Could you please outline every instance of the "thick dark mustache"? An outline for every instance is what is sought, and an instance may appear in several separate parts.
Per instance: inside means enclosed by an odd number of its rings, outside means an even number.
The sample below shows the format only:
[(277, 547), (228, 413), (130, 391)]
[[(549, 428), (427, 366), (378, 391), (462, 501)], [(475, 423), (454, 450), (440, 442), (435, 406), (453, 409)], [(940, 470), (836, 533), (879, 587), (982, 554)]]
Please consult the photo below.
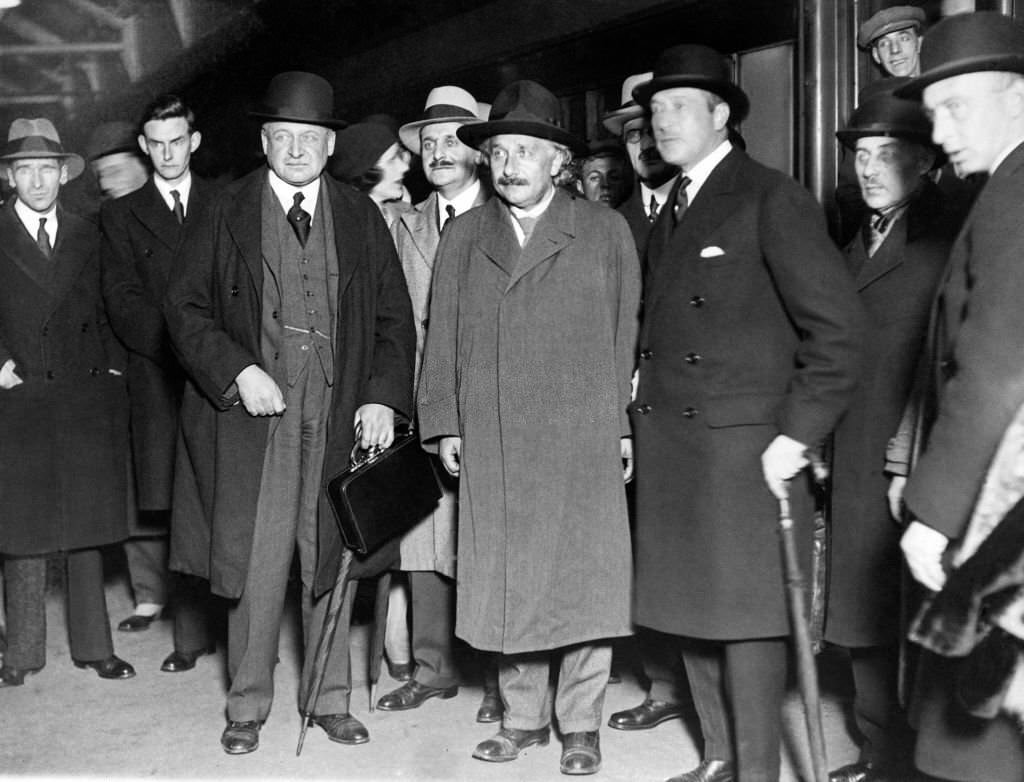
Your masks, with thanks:
[(639, 158), (641, 161), (646, 163), (661, 162), (662, 159), (656, 147), (651, 147), (651, 148), (644, 150), (640, 153)]
[(431, 169), (442, 168), (454, 168), (454, 164), (450, 161), (446, 160), (441, 160), (439, 161), (431, 161), (430, 166)]
[(501, 176), (498, 181), (498, 184), (502, 186), (528, 186), (529, 181), (521, 178)]

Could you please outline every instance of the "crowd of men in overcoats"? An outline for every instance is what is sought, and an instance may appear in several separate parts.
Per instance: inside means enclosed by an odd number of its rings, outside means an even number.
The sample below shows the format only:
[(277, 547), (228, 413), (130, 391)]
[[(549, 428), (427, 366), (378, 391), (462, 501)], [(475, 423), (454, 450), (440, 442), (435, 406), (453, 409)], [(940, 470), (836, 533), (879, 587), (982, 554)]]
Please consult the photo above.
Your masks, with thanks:
[[(178, 96), (161, 95), (143, 112), (134, 141), (152, 168), (144, 184), (101, 205), (98, 226), (64, 208), (59, 191), (86, 168), (47, 119), (16, 119), (0, 159), (13, 194), (0, 213), (0, 440), (22, 444), (0, 458), (0, 547), (7, 608), (0, 687), (18, 686), (44, 667), (46, 561), (60, 553), (65, 562), (72, 662), (114, 681), (136, 674), (114, 651), (103, 587), (101, 547), (137, 536), (138, 511), (159, 513), (168, 525), (174, 645), (161, 670), (182, 674), (215, 649), (211, 594), (227, 604), (226, 753), (253, 753), (272, 711), (279, 636), (293, 560), (298, 560), (304, 656), (299, 683), (310, 722), (340, 745), (369, 742), (369, 731), (352, 711), (348, 629), (355, 590), (346, 590), (334, 643), (317, 657), (344, 546), (322, 487), (359, 450), (388, 449), (400, 425), (411, 424), (444, 480), (441, 504), (406, 535), (352, 560), (352, 581), (404, 570), (409, 592), (393, 648), (409, 647), (403, 685), (379, 698), (382, 711), (404, 711), (459, 694), (456, 637), (481, 653), (487, 680), (477, 720), (498, 726), (472, 753), (484, 763), (509, 762), (558, 731), (561, 773), (584, 776), (600, 770), (604, 696), (612, 672), (613, 640), (636, 633), (647, 693), (641, 705), (609, 715), (613, 730), (649, 730), (696, 707), (703, 759), (668, 782), (774, 782), (780, 778), (780, 715), (793, 656), (775, 524), (781, 499), (791, 506), (800, 563), (811, 573), (812, 524), (821, 499), (805, 468), (823, 460), (830, 466), (828, 577), (822, 640), (850, 661), (860, 759), (830, 772), (830, 782), (933, 779), (1021, 781), (1024, 770), (1024, 633), (1018, 596), (1024, 587), (1024, 486), (1014, 470), (1024, 449), (1024, 276), (1019, 267), (1024, 231), (1024, 28), (994, 11), (951, 15), (925, 31), (922, 9), (898, 5), (868, 18), (857, 40), (887, 76), (865, 90), (837, 136), (858, 187), (856, 229), (837, 245), (814, 198), (791, 178), (747, 156), (738, 128), (752, 107), (725, 57), (703, 44), (674, 45), (623, 84), (621, 104), (602, 118), (619, 152), (584, 142), (563, 127), (559, 98), (534, 80), (509, 83), (487, 108), (460, 86), (435, 87), (418, 118), (395, 129), (367, 122), (342, 131), (330, 82), (309, 72), (278, 73), (253, 111), (266, 165), (222, 188), (192, 175), (190, 161), (202, 140), (194, 113)], [(419, 157), (430, 194), (415, 206), (401, 202), (410, 152)], [(122, 623), (121, 630), (144, 631), (162, 607), (149, 605)], [(635, 181), (624, 201), (611, 169), (629, 164)], [(350, 174), (343, 183), (326, 172), (336, 151)]]

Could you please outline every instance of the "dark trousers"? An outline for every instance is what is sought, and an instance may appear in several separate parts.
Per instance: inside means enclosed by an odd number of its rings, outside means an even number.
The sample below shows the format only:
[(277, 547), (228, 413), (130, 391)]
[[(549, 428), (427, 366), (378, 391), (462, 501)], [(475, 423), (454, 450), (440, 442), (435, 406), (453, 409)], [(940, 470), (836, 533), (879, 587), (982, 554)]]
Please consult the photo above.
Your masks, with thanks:
[(853, 705), (856, 725), (863, 737), (860, 760), (879, 766), (891, 766), (905, 760), (909, 752), (910, 738), (905, 716), (899, 706), (897, 692), (898, 664), (898, 646), (857, 648), (848, 650), (855, 687), (855, 693)]
[(455, 592), (455, 582), (441, 574), (431, 571), (410, 571), (408, 575), (411, 595), (412, 623), (411, 639), (412, 653), (416, 663), (415, 680), (422, 685), (438, 688), (446, 688), (459, 684), (453, 652)]
[[(47, 556), (42, 556), (6, 557), (3, 564), (5, 590), (8, 646), (4, 659), (5, 666), (24, 669), (42, 669), (46, 660), (46, 614), (45, 597)], [(98, 549), (82, 549), (65, 554), (67, 573), (67, 617), (71, 658), (80, 661), (92, 661), (105, 659), (114, 653), (105, 597), (101, 554)]]
[(177, 573), (172, 575), (171, 584), (171, 601), (173, 608), (173, 647), (176, 652), (194, 652), (211, 647), (214, 641), (210, 626), (210, 613), (213, 601), (210, 594), (208, 582), (204, 579), (193, 575)]
[(781, 712), (786, 686), (788, 647), (785, 637), (721, 642), (685, 638), (683, 645), (683, 659), (705, 741), (704, 760), (729, 760), (736, 765), (738, 782), (778, 782), (780, 771), (780, 734)]
[(644, 672), (649, 682), (648, 697), (653, 700), (674, 704), (682, 703), (687, 699), (683, 686), (683, 673), (680, 663), (680, 643), (678, 637), (662, 633), (647, 628), (637, 627), (636, 632), (636, 640), (640, 654)]

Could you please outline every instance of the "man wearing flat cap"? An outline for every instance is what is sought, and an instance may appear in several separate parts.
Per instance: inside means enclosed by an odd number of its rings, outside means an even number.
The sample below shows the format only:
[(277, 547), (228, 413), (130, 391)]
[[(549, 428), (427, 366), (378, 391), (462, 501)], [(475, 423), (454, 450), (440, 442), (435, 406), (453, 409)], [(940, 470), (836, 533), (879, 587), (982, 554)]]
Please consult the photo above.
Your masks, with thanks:
[(857, 46), (863, 50), (870, 51), (872, 59), (886, 75), (893, 77), (912, 77), (920, 74), (920, 53), (925, 14), (922, 8), (908, 5), (899, 5), (880, 10), (863, 23), (858, 31)]
[[(275, 75), (255, 116), (262, 122), (261, 142), (269, 164), (230, 186), (216, 201), (206, 226), (182, 245), (183, 272), (171, 283), (165, 304), (168, 327), (181, 363), (212, 406), (184, 423), (197, 448), (195, 493), (209, 510), (207, 529), (197, 513), (194, 530), (175, 530), (171, 555), (176, 568), (210, 580), (213, 591), (235, 601), (229, 611), (227, 724), (220, 741), (230, 755), (257, 749), (260, 729), (271, 709), (280, 624), (293, 552), (299, 553), (305, 650), (301, 692), (307, 692), (313, 658), (341, 554), (341, 540), (321, 487), (327, 477), (345, 470), (353, 444), (387, 447), (393, 440), (395, 413), (411, 415), (414, 335), (408, 294), (384, 219), (370, 200), (323, 174), (340, 122), (333, 117), (333, 89), (325, 79), (303, 71)], [(369, 740), (365, 727), (349, 711), (350, 682), (346, 629), (326, 656), (324, 684), (311, 708), (314, 721), (335, 742), (357, 744)], [(386, 545), (353, 564), (352, 578), (376, 572), (393, 560), (394, 547)], [(341, 611), (351, 611), (350, 597)]]
[[(999, 443), (1024, 400), (1024, 366), (1020, 348), (1024, 341), (1024, 269), (1020, 266), (1024, 251), (1024, 30), (1008, 18), (992, 11), (950, 16), (932, 27), (922, 51), (922, 73), (897, 93), (920, 98), (933, 123), (932, 136), (961, 172), (989, 174), (956, 240), (934, 306), (930, 339), (931, 389), (938, 401), (934, 420), (923, 436), (924, 447), (907, 483), (904, 499), (913, 517), (900, 542), (911, 573), (927, 590), (939, 592), (964, 564), (964, 536), (975, 510), (974, 506)], [(919, 733), (914, 760), (923, 771), (949, 779), (1019, 782), (1024, 764), (1024, 745), (1014, 721), (997, 709), (978, 708), (969, 685), (981, 683), (962, 674), (972, 660), (941, 658), (945, 646), (932, 643), (922, 655), (920, 676), (911, 707)], [(993, 613), (990, 639), (1009, 638), (1020, 648), (1019, 629), (1006, 631)]]
[(0, 161), (14, 196), (0, 211), (0, 440), (4, 443), (0, 464), (0, 504), (4, 515), (0, 536), (7, 605), (7, 647), (0, 673), (0, 687), (22, 685), (27, 674), (35, 674), (46, 664), (46, 557), (63, 556), (67, 570), (67, 612), (71, 659), (77, 667), (94, 670), (103, 679), (133, 678), (134, 668), (114, 654), (104, 588), (102, 559), (99, 547), (123, 540), (128, 534), (128, 410), (124, 376), (125, 358), (108, 325), (101, 295), (98, 231), (92, 223), (66, 211), (57, 202), (61, 188), (85, 170), (81, 156), (65, 151), (53, 123), (45, 119), (15, 119)]
[[(439, 239), (450, 220), (487, 201), (488, 193), (477, 176), (483, 155), (459, 139), (456, 131), (465, 124), (479, 122), (477, 100), (463, 88), (446, 84), (430, 91), (421, 117), (398, 128), (403, 145), (421, 158), (423, 173), (434, 191), (393, 223), (392, 231), (411, 297), (417, 334), (417, 375), (420, 365), (428, 320), (427, 311)], [(413, 674), (411, 680), (381, 698), (377, 706), (386, 712), (415, 708), (431, 697), (450, 698), (457, 693), (459, 679), (453, 652), (456, 562), (455, 533), (457, 506), (454, 481), (446, 481), (440, 504), (402, 539), (400, 569), (408, 573), (411, 603)]]
[(855, 682), (854, 717), (863, 740), (859, 760), (831, 772), (830, 782), (866, 782), (907, 776), (908, 734), (897, 698), (901, 564), (898, 544), (901, 518), (898, 503), (889, 501), (891, 479), (897, 494), (906, 474), (904, 465), (886, 465), (883, 460), (889, 438), (898, 430), (914, 381), (927, 330), (931, 303), (951, 245), (962, 218), (928, 176), (942, 155), (930, 142), (930, 123), (917, 102), (894, 97), (890, 92), (863, 96), (861, 103), (837, 137), (851, 152), (862, 196), (869, 211), (844, 253), (867, 315), (865, 362), (856, 394), (833, 434), (830, 550), (824, 640), (847, 651)]
[(789, 627), (776, 531), (779, 497), (789, 494), (800, 555), (808, 573), (813, 505), (807, 480), (794, 480), (850, 402), (858, 375), (863, 316), (850, 275), (825, 230), (821, 207), (789, 177), (756, 163), (728, 140), (729, 125), (740, 122), (748, 111), (748, 96), (732, 82), (729, 65), (719, 53), (705, 46), (684, 44), (665, 51), (655, 65), (652, 79), (633, 90), (638, 103), (649, 110), (654, 136), (663, 159), (680, 167), (683, 175), (653, 230), (648, 252), (637, 393), (631, 409), (637, 448), (637, 492), (635, 622), (680, 637), (682, 655), (704, 737), (704, 758), (698, 767), (672, 779), (678, 782), (774, 781), (779, 777), (780, 710), (786, 683)]
[(489, 122), (462, 124), (457, 137), (487, 155), (496, 196), (447, 225), (438, 246), (418, 401), (421, 440), (438, 451), (447, 472), (460, 478), (456, 634), (478, 649), (499, 653), (499, 686), (505, 709), (499, 733), (478, 745), (473, 756), (490, 762), (513, 761), (524, 748), (549, 743), (552, 706), (548, 687), (550, 658), (561, 653), (553, 710), (564, 741), (560, 767), (565, 774), (591, 774), (600, 768), (599, 726), (611, 661), (611, 638), (629, 633), (628, 599), (631, 567), (623, 477), (632, 473), (632, 449), (626, 408), (629, 399), (640, 282), (634, 243), (623, 218), (612, 210), (575, 197), (553, 184), (575, 153), (585, 154), (587, 147), (561, 127), (559, 99), (534, 81), (510, 83), (495, 99)]

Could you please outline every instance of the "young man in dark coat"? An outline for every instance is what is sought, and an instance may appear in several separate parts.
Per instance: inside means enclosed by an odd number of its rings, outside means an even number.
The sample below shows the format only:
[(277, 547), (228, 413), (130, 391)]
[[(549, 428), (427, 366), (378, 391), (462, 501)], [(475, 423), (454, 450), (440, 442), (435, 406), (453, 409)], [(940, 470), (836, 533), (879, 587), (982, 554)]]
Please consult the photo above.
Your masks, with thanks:
[[(220, 742), (229, 755), (256, 750), (260, 728), (271, 709), (280, 625), (293, 552), (299, 552), (306, 659), (302, 673), (304, 693), (341, 554), (341, 540), (322, 488), (327, 477), (346, 469), (353, 444), (387, 447), (393, 440), (395, 413), (411, 415), (415, 338), (409, 296), (391, 238), (377, 208), (368, 198), (322, 174), (334, 146), (333, 89), (325, 79), (305, 72), (286, 72), (271, 79), (263, 104), (253, 115), (262, 120), (261, 138), (268, 165), (234, 183), (217, 199), (206, 228), (182, 247), (183, 272), (172, 282), (165, 305), (168, 328), (182, 364), (214, 408), (183, 420), (201, 466), (193, 486), (182, 486), (183, 502), (198, 502), (212, 509), (208, 516), (193, 514), (191, 525), (172, 522), (171, 568), (209, 578), (214, 592), (237, 601), (229, 611), (227, 724)], [(312, 708), (315, 720), (333, 741), (354, 745), (369, 740), (365, 726), (349, 713), (348, 621), (341, 620), (337, 639), (327, 658), (323, 688)], [(386, 546), (352, 568), (356, 577), (392, 561), (397, 546)]]
[[(136, 503), (141, 515), (137, 535), (124, 544), (136, 606), (133, 614), (118, 624), (119, 631), (144, 631), (159, 614), (169, 588), (167, 532), (174, 476), (179, 410), (186, 377), (171, 349), (161, 306), (169, 283), (180, 268), (175, 255), (187, 234), (198, 230), (214, 196), (213, 186), (191, 174), (190, 159), (202, 140), (192, 111), (175, 95), (158, 96), (144, 112), (138, 142), (153, 164), (153, 174), (142, 187), (120, 198), (104, 202), (100, 210), (104, 296), (112, 328), (128, 352), (128, 381)], [(193, 669), (197, 657), (209, 650), (210, 642), (200, 606), (201, 588), (181, 580), (174, 612), (174, 649), (160, 668), (168, 673)]]
[[(684, 663), (705, 739), (704, 759), (698, 767), (673, 779), (683, 782), (773, 782), (779, 777), (780, 711), (786, 683), (789, 627), (776, 529), (779, 498), (808, 461), (806, 453), (830, 432), (852, 396), (859, 369), (863, 315), (850, 275), (825, 230), (820, 207), (790, 178), (755, 162), (728, 141), (728, 123), (740, 121), (748, 109), (747, 96), (731, 81), (729, 66), (717, 52), (700, 45), (679, 45), (661, 54), (651, 80), (633, 91), (638, 103), (648, 108), (661, 157), (683, 170), (671, 203), (655, 226), (648, 251), (638, 388), (631, 410), (637, 445), (637, 530), (635, 622), (682, 638)], [(794, 480), (788, 490), (805, 570), (810, 560), (812, 501), (806, 484)]]
[(123, 354), (109, 330), (100, 292), (99, 235), (94, 225), (62, 209), (57, 201), (60, 188), (83, 171), (85, 163), (79, 155), (65, 152), (53, 124), (43, 118), (14, 120), (0, 162), (15, 195), (0, 212), (0, 397), (0, 442), (5, 443), (0, 461), (0, 506), (5, 510), (0, 536), (7, 605), (7, 648), (0, 674), (0, 686), (16, 686), (44, 666), (46, 649), (45, 587), (47, 555), (63, 551), (67, 564), (67, 607), (71, 656), (76, 666), (95, 670), (101, 678), (122, 679), (136, 675), (131, 665), (114, 655), (105, 597), (100, 546), (123, 540), (128, 534), (127, 448), (128, 436)]
[[(911, 573), (928, 590), (939, 591), (945, 582), (950, 549), (956, 547), (967, 526), (998, 445), (1024, 399), (1024, 306), (1024, 138), (1024, 29), (995, 11), (950, 16), (932, 27), (922, 48), (922, 75), (896, 93), (921, 98), (933, 122), (932, 140), (941, 146), (960, 172), (989, 174), (955, 241), (935, 302), (929, 339), (930, 378), (938, 404), (934, 422), (924, 434), (924, 447), (907, 483), (904, 499), (913, 517), (900, 542)], [(1019, 782), (1024, 766), (1024, 748), (1018, 727), (1004, 714), (987, 721), (967, 714), (954, 697), (958, 661), (923, 652), (910, 714), (919, 731), (914, 760), (922, 771), (950, 779)]]
[(857, 391), (834, 433), (832, 453), (829, 558), (825, 640), (848, 650), (856, 689), (853, 712), (863, 739), (859, 761), (831, 772), (830, 782), (867, 782), (906, 773), (907, 734), (897, 701), (901, 564), (898, 541), (900, 532), (889, 506), (890, 476), (884, 472), (886, 444), (899, 425), (924, 345), (932, 299), (960, 221), (928, 176), (940, 154), (930, 143), (930, 125), (918, 103), (881, 93), (863, 101), (837, 136), (852, 153), (863, 199), (871, 210), (856, 237), (845, 249), (846, 259), (868, 317), (864, 369)]

